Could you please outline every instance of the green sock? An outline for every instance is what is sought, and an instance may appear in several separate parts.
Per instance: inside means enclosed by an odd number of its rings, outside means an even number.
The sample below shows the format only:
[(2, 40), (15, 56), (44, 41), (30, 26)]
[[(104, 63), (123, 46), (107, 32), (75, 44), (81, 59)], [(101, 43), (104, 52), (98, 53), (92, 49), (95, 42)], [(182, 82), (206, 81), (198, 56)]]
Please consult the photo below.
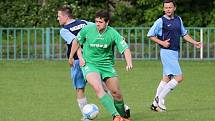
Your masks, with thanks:
[(114, 104), (116, 108), (120, 115), (120, 116), (124, 117), (125, 115), (124, 101), (122, 100), (123, 101), (118, 101), (114, 100)]
[(100, 101), (106, 110), (110, 113), (111, 113), (112, 116), (120, 115), (117, 111), (114, 105), (114, 103), (111, 97), (107, 94), (105, 94), (101, 99), (100, 97)]

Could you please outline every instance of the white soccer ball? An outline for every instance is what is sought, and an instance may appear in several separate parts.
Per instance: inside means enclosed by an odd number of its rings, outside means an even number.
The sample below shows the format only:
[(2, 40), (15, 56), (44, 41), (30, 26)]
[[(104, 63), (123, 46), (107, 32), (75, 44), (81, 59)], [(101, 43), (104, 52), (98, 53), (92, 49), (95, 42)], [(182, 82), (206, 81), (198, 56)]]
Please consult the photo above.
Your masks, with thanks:
[(84, 106), (83, 109), (83, 113), (85, 117), (91, 120), (95, 119), (99, 113), (99, 107), (98, 109), (97, 105), (93, 104), (88, 104)]

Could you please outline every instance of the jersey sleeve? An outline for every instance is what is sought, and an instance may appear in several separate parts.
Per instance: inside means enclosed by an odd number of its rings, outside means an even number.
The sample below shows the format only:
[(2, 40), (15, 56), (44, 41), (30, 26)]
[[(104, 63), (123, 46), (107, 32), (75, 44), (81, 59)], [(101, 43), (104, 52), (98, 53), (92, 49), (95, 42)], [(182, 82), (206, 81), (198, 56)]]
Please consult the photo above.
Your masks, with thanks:
[(127, 43), (125, 42), (125, 38), (120, 35), (117, 31), (115, 31), (114, 38), (116, 45), (116, 46), (118, 50), (121, 54), (125, 51), (125, 49), (129, 48), (128, 47)]
[(75, 39), (75, 35), (70, 32), (69, 30), (62, 28), (60, 31), (60, 33), (61, 37), (65, 40), (67, 44), (69, 44)]
[(161, 18), (160, 18), (156, 20), (153, 25), (149, 30), (147, 34), (147, 37), (156, 36), (162, 36), (162, 30), (163, 22)]
[(82, 46), (83, 44), (84, 43), (86, 39), (85, 40), (87, 32), (87, 27), (85, 25), (85, 27), (81, 29), (79, 33), (77, 35), (76, 39)]
[(183, 24), (183, 22), (181, 18), (179, 16), (179, 18), (181, 22), (181, 36), (185, 36), (187, 33), (188, 32), (185, 28)]

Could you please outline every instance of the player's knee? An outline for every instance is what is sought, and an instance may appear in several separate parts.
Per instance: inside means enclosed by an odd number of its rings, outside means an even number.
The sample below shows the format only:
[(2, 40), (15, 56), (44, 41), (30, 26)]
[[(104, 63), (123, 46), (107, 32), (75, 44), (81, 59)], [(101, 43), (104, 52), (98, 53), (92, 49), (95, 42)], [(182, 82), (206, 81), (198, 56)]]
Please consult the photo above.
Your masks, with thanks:
[(84, 88), (78, 88), (77, 87), (76, 92), (81, 94), (84, 93)]
[(112, 95), (114, 99), (118, 100), (122, 99), (122, 96), (120, 92), (115, 91), (111, 93), (113, 94)]
[(180, 83), (184, 80), (183, 79), (182, 77), (179, 81), (178, 79), (178, 83)]
[(84, 90), (85, 89), (76, 89), (76, 92), (77, 98), (81, 98), (85, 97)]
[(181, 74), (180, 76), (176, 76), (175, 78), (176, 82), (177, 80), (179, 84), (180, 83), (183, 81), (183, 76)]

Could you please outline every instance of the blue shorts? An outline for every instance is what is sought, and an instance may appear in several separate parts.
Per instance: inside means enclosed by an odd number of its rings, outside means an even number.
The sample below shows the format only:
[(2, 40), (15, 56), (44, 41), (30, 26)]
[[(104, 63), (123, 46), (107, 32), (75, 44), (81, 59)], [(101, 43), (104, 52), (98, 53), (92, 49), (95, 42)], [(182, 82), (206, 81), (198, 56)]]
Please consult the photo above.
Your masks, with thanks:
[(74, 60), (73, 67), (71, 67), (71, 77), (73, 81), (73, 85), (75, 89), (80, 88), (84, 88), (86, 85), (86, 81), (84, 79), (82, 71), (79, 64), (79, 60)]
[(163, 76), (174, 75), (174, 76), (177, 75), (181, 75), (182, 73), (179, 63), (179, 52), (177, 51), (175, 51), (167, 49), (161, 49), (160, 52), (161, 61), (163, 66)]

